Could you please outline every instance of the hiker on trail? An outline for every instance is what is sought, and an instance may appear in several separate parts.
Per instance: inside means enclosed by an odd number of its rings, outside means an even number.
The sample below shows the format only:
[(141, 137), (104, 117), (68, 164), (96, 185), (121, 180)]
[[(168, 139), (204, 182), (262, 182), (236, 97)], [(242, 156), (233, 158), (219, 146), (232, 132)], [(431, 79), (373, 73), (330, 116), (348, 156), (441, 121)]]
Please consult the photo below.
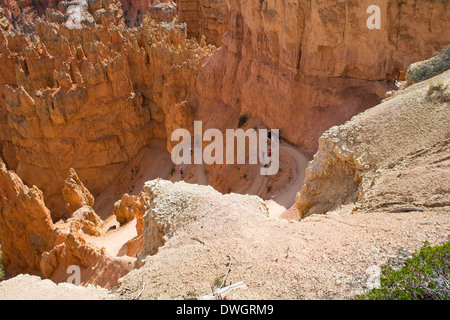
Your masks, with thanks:
[(181, 166), (180, 169), (181, 178), (184, 180), (183, 175), (184, 171), (183, 173), (183, 169)]
[(269, 150), (268, 154), (269, 162), (263, 167), (268, 167), (271, 163), (271, 151), (269, 147)]

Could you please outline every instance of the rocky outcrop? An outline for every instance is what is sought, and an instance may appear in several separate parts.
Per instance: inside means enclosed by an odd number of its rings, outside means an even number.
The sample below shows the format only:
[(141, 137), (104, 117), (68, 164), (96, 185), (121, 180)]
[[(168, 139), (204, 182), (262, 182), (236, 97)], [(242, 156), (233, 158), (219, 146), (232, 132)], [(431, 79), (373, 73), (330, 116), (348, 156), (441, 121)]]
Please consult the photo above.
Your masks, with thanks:
[(153, 138), (165, 138), (170, 130), (179, 125), (187, 125), (187, 117), (179, 124), (181, 104), (190, 112), (190, 106), (185, 102), (194, 83), (199, 67), (214, 49), (186, 39), (185, 26), (174, 23), (157, 24), (145, 16), (140, 27), (136, 29), (124, 28), (121, 10), (117, 7), (117, 3), (89, 2), (86, 13), (86, 19), (80, 22), (81, 29), (68, 24), (70, 16), (67, 3), (59, 4), (56, 9), (47, 9), (46, 14), (47, 22), (37, 19), (34, 24), (35, 32), (32, 37), (25, 32), (0, 32), (0, 138), (1, 154), (10, 168), (16, 171), (26, 183), (35, 185), (42, 190), (55, 222), (65, 214), (65, 204), (60, 195), (69, 169), (73, 168), (85, 185), (95, 196), (114, 179), (125, 163), (134, 158), (143, 147)]
[(127, 194), (124, 194), (122, 198), (114, 204), (114, 209), (113, 213), (116, 217), (116, 219), (121, 225), (132, 220), (135, 218), (137, 219), (137, 223), (136, 227), (138, 235), (142, 234), (142, 220), (146, 210), (146, 205), (148, 201), (148, 197), (143, 191), (139, 196), (135, 196)]
[(148, 14), (157, 22), (172, 22), (177, 14), (177, 5), (173, 1), (169, 0), (120, 0), (121, 7), (124, 13), (125, 24), (129, 27), (136, 27), (140, 25), (143, 21), (145, 15)]
[(58, 232), (52, 222), (50, 212), (45, 205), (42, 192), (35, 186), (31, 188), (25, 185), (19, 177), (14, 172), (7, 169), (4, 163), (0, 159), (0, 242), (2, 245), (2, 262), (8, 274), (28, 273), (35, 274), (40, 274), (39, 261), (42, 254), (53, 247), (58, 236)]
[(198, 81), (198, 109), (220, 109), (224, 105), (244, 114), (258, 118), (270, 128), (281, 128), (281, 136), (304, 150), (311, 156), (316, 152), (320, 135), (331, 126), (344, 123), (354, 115), (378, 104), (391, 87), (388, 74), (396, 76), (399, 70), (405, 70), (411, 63), (428, 57), (435, 51), (439, 51), (450, 42), (450, 32), (446, 26), (449, 19), (449, 3), (440, 1), (430, 2), (419, 1), (403, 2), (384, 1), (381, 5), (381, 29), (369, 30), (366, 23), (370, 15), (366, 13), (369, 6), (374, 4), (369, 1), (226, 1), (230, 13), (228, 29), (223, 38), (223, 47), (215, 52), (203, 68)]
[(76, 266), (80, 268), (81, 274), (80, 280), (82, 284), (90, 283), (110, 288), (114, 287), (117, 283), (119, 278), (130, 271), (133, 267), (132, 259), (125, 257), (119, 257), (108, 255), (104, 248), (100, 247), (94, 242), (88, 240), (90, 236), (98, 237), (104, 234), (102, 227), (103, 222), (96, 214), (90, 206), (82, 206), (73, 213), (71, 218), (66, 221), (53, 224), (50, 211), (45, 204), (42, 192), (35, 186), (29, 188), (12, 170), (7, 170), (5, 164), (0, 159), (0, 189), (2, 196), (0, 200), (0, 242), (2, 246), (2, 262), (8, 276), (24, 273), (38, 275), (52, 280), (57, 283), (66, 281), (70, 275), (67, 271), (68, 266)]
[(438, 52), (435, 56), (427, 60), (414, 63), (408, 67), (405, 78), (408, 85), (409, 85), (423, 81), (433, 77), (449, 69), (450, 69), (450, 45), (445, 48), (442, 53)]
[(450, 178), (449, 147), (450, 108), (450, 70), (440, 75), (397, 92), (394, 96), (388, 99), (381, 104), (355, 117), (346, 124), (327, 130), (319, 139), (319, 149), (307, 168), (305, 182), (296, 199), (296, 205), (302, 218), (312, 214), (324, 213), (346, 203), (355, 203), (355, 209), (374, 209), (380, 206), (398, 205), (421, 208), (444, 207), (450, 206), (450, 190), (447, 182)]
[(70, 231), (73, 233), (81, 231), (88, 235), (98, 236), (102, 235), (102, 226), (103, 222), (101, 219), (90, 206), (84, 206), (79, 208), (72, 214), (72, 218), (67, 220), (70, 226)]
[(66, 206), (69, 213), (71, 214), (75, 211), (83, 206), (93, 206), (94, 202), (94, 198), (87, 188), (83, 184), (77, 175), (74, 169), (71, 168), (69, 172), (69, 177), (65, 181), (64, 187), (62, 191), (63, 197), (67, 204)]
[(66, 282), (70, 275), (67, 271), (67, 266), (75, 266), (80, 268), (81, 274), (81, 285), (92, 284), (101, 286), (110, 289), (114, 288), (118, 283), (118, 279), (126, 274), (134, 268), (133, 259), (125, 257), (117, 257), (106, 254), (105, 249), (87, 241), (80, 233), (69, 233), (60, 244), (56, 245), (52, 250), (44, 253), (40, 262), (40, 266), (43, 276), (57, 283)]
[[(144, 191), (149, 198), (148, 203), (148, 209), (144, 215), (143, 224), (143, 255), (153, 255), (157, 253), (159, 248), (164, 245), (167, 240), (183, 230), (187, 230), (192, 223), (200, 220), (208, 214), (208, 210), (203, 210), (202, 205), (209, 202), (213, 211), (215, 206), (219, 207), (221, 202), (228, 199), (210, 186), (204, 186), (188, 184), (184, 182), (173, 183), (162, 179), (156, 179), (146, 183), (144, 187)], [(258, 212), (265, 212), (267, 215), (267, 209), (263, 201), (259, 198), (255, 196), (241, 196), (258, 208)]]
[(204, 37), (206, 42), (218, 46), (222, 46), (222, 36), (227, 32), (229, 11), (225, 0), (178, 0), (176, 2), (178, 6), (178, 17), (181, 22), (186, 22), (187, 26), (187, 31), (188, 37), (196, 37), (199, 41)]

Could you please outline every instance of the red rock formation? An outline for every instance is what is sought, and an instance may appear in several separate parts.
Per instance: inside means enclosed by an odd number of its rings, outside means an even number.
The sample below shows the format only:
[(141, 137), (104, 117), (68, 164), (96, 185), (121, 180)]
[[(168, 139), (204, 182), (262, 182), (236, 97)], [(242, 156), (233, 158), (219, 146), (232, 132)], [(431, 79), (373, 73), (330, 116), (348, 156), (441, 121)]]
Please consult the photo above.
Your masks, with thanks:
[(127, 26), (132, 27), (139, 26), (142, 22), (145, 14), (149, 13), (151, 17), (155, 20), (159, 22), (171, 22), (176, 17), (177, 13), (177, 7), (175, 3), (170, 0), (120, 0), (121, 6), (124, 12), (125, 22)]
[(215, 52), (204, 67), (197, 82), (199, 95), (199, 109), (215, 109), (224, 105), (260, 119), (270, 128), (281, 128), (281, 136), (313, 155), (317, 149), (317, 138), (331, 126), (343, 123), (354, 115), (377, 104), (381, 99), (377, 88), (381, 85), (386, 92), (389, 87), (386, 83), (387, 74), (406, 69), (413, 61), (421, 60), (440, 50), (450, 42), (449, 17), (449, 4), (445, 2), (385, 2), (381, 4), (381, 30), (369, 30), (365, 24), (370, 15), (366, 13), (371, 1), (275, 1), (226, 1), (230, 13), (228, 30), (223, 39), (224, 46)]
[[(154, 138), (168, 139), (167, 150), (171, 151), (170, 133), (180, 127), (191, 129), (193, 119), (204, 120), (205, 128), (213, 126), (223, 129), (237, 123), (238, 116), (245, 113), (258, 125), (281, 129), (281, 136), (312, 155), (317, 149), (317, 139), (325, 130), (378, 103), (389, 86), (386, 75), (405, 68), (412, 62), (428, 56), (450, 42), (448, 2), (385, 2), (382, 6), (382, 25), (380, 30), (369, 30), (366, 26), (368, 1), (223, 1), (177, 1), (178, 19), (188, 25), (171, 22), (176, 8), (170, 1), (122, 1), (123, 6), (117, 1), (82, 1), (64, 3), (58, 0), (41, 1), (38, 7), (27, 1), (4, 1), (0, 3), (4, 9), (0, 31), (0, 155), (16, 174), (3, 165), (0, 186), (2, 191), (0, 236), (7, 268), (12, 272), (33, 272), (61, 281), (67, 276), (65, 268), (72, 264), (83, 266), (83, 280), (112, 286), (120, 274), (129, 270), (128, 260), (108, 255), (95, 240), (102, 236), (102, 222), (90, 206), (92, 202), (82, 184), (95, 196), (116, 177), (120, 170)], [(76, 169), (78, 179), (69, 179), (64, 200), (60, 193), (71, 168)], [(80, 21), (75, 21), (69, 9), (71, 5), (81, 5), (83, 14)], [(66, 222), (51, 223), (66, 215), (66, 201), (73, 216)], [(138, 251), (141, 239), (129, 243), (128, 253)], [(229, 174), (222, 174), (211, 181), (227, 180)], [(220, 44), (224, 45), (217, 50), (206, 42)], [(21, 13), (19, 4), (31, 11)], [(150, 20), (147, 11), (159, 21)], [(186, 37), (196, 37), (200, 43)]]
[(138, 235), (142, 234), (142, 220), (145, 213), (146, 208), (146, 204), (148, 200), (148, 196), (142, 192), (139, 196), (135, 196), (127, 194), (124, 194), (121, 200), (117, 201), (114, 205), (114, 209), (113, 213), (116, 217), (116, 219), (121, 225), (136, 218), (137, 219), (137, 223), (136, 227)]
[(94, 198), (89, 191), (83, 184), (77, 175), (74, 169), (71, 168), (70, 171), (69, 177), (66, 179), (64, 187), (62, 191), (64, 199), (67, 204), (67, 209), (71, 215), (75, 211), (83, 206), (93, 206), (94, 202)]
[(52, 249), (57, 238), (58, 233), (51, 219), (50, 212), (45, 205), (42, 192), (35, 186), (31, 188), (25, 185), (19, 177), (12, 171), (8, 171), (2, 160), (0, 160), (0, 242), (2, 245), (2, 262), (8, 274), (28, 273), (33, 274), (40, 274), (39, 264), (40, 256), (45, 252)]
[(188, 37), (195, 37), (200, 41), (204, 36), (207, 43), (211, 43), (217, 46), (222, 46), (222, 37), (227, 31), (229, 11), (225, 1), (223, 0), (216, 1), (206, 0), (177, 0), (176, 2), (178, 6), (178, 17), (181, 22), (186, 22), (187, 26)]
[[(65, 204), (59, 194), (70, 167), (74, 168), (86, 187), (95, 195), (111, 182), (126, 162), (133, 158), (153, 137), (165, 138), (170, 130), (179, 124), (178, 106), (188, 98), (189, 88), (193, 86), (197, 69), (214, 48), (201, 47), (193, 41), (187, 40), (182, 26), (173, 24), (157, 25), (147, 18), (139, 29), (124, 29), (121, 11), (111, 4), (107, 8), (90, 3), (88, 13), (96, 19), (100, 17), (101, 25), (92, 24), (89, 19), (85, 20), (83, 29), (73, 29), (62, 23), (51, 13), (58, 12), (67, 20), (63, 4), (57, 7), (64, 11), (47, 11), (47, 19), (56, 23), (43, 22), (39, 20), (35, 21), (36, 37), (30, 37), (25, 33), (10, 34), (0, 33), (0, 128), (0, 144), (5, 161), (27, 184), (34, 184), (42, 190), (55, 222), (65, 214)], [(193, 125), (184, 121), (182, 125)]]
[(65, 282), (68, 278), (67, 268), (72, 265), (80, 267), (82, 284), (91, 283), (109, 288), (113, 288), (117, 283), (118, 279), (130, 271), (133, 267), (133, 259), (125, 257), (117, 257), (106, 254), (105, 249), (97, 246), (94, 241), (88, 241), (89, 236), (103, 236), (102, 222), (90, 206), (83, 206), (73, 213), (72, 217), (65, 223), (60, 222), (57, 226), (53, 224), (49, 210), (45, 205), (42, 192), (35, 186), (30, 188), (12, 171), (8, 171), (4, 163), (0, 159), (0, 224), (0, 242), (2, 246), (2, 261), (8, 275), (14, 275), (24, 273), (39, 275), (57, 282)]
[(145, 192), (141, 192), (139, 196), (135, 196), (126, 194), (125, 193), (121, 200), (117, 201), (114, 205), (114, 209), (113, 213), (120, 224), (126, 223), (136, 218), (136, 228), (137, 236), (130, 240), (125, 244), (127, 256), (134, 257), (142, 252), (143, 248), (143, 218), (146, 212), (147, 208), (147, 204), (149, 200), (149, 196)]

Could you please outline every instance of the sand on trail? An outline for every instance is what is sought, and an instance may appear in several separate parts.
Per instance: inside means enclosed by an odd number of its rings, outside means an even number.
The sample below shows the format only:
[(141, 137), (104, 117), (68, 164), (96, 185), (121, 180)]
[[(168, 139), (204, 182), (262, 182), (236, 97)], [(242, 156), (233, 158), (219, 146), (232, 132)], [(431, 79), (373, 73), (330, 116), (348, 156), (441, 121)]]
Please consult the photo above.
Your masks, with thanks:
[[(208, 178), (204, 164), (191, 164), (175, 165), (172, 161), (170, 153), (166, 149), (165, 140), (156, 140), (147, 146), (132, 160), (123, 168), (114, 182), (108, 186), (97, 196), (93, 207), (96, 212), (104, 221), (103, 228), (105, 234), (101, 236), (86, 236), (86, 240), (100, 247), (104, 247), (107, 253), (116, 256), (124, 256), (126, 252), (126, 243), (137, 236), (136, 227), (136, 220), (131, 221), (121, 227), (113, 214), (114, 203), (119, 200), (126, 193), (133, 195), (137, 195), (141, 192), (146, 181), (161, 178), (173, 181), (185, 180), (187, 182), (202, 185), (208, 185)], [(291, 157), (295, 164), (295, 175), (290, 182), (286, 181), (286, 186), (265, 202), (269, 210), (269, 217), (278, 218), (294, 204), (296, 194), (303, 184), (305, 170), (308, 164), (308, 158), (302, 153), (300, 149), (291, 145), (285, 141), (280, 140), (280, 157)], [(269, 177), (259, 174), (254, 174), (254, 178), (242, 194), (261, 195), (266, 190)], [(184, 172), (183, 179), (179, 171), (179, 167), (183, 167)], [(255, 165), (253, 170), (259, 170), (262, 165)]]
[(266, 204), (269, 210), (269, 216), (272, 218), (276, 218), (281, 217), (283, 213), (294, 205), (295, 201), (295, 197), (297, 193), (301, 188), (303, 184), (305, 176), (305, 171), (308, 165), (309, 161), (308, 157), (303, 154), (300, 149), (293, 146), (283, 141), (280, 141), (280, 151), (286, 154), (294, 160), (296, 173), (294, 179), (283, 188), (277, 192), (275, 196), (268, 200), (266, 200)]

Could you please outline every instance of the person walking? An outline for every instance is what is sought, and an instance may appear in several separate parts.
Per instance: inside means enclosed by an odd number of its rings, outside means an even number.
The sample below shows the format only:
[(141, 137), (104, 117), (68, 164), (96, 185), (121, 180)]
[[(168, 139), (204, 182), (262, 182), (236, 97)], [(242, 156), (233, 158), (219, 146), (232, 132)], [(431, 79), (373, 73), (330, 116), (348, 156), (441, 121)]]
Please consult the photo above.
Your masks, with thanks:
[(184, 173), (183, 169), (181, 166), (180, 168), (180, 174), (183, 181), (184, 179), (183, 175)]

